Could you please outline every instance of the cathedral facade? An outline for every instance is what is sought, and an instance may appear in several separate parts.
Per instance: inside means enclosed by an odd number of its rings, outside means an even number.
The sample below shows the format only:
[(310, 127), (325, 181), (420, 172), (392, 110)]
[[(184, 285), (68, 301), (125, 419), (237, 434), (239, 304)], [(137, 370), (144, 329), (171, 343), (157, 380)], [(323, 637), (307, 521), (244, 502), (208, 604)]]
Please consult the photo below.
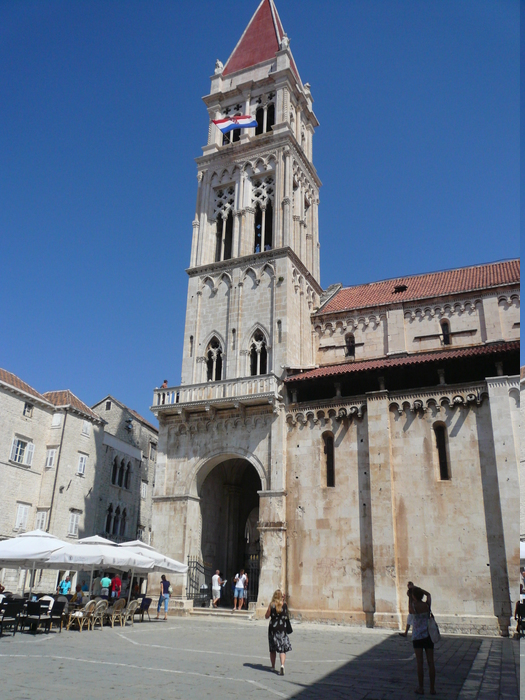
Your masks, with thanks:
[[(515, 260), (348, 287), (320, 285), (318, 211), (320, 182), (312, 161), (312, 144), (316, 122), (309, 84), (302, 82), (273, 0), (262, 0), (227, 63), (217, 62), (205, 102), (210, 118), (207, 143), (197, 161), (198, 185), (190, 264), (181, 386), (155, 389), (153, 411), (159, 419), (158, 461), (153, 498), (152, 544), (176, 560), (200, 560), (203, 568), (220, 569), (229, 581), (241, 567), (251, 573), (250, 600), (258, 615), (263, 615), (276, 587), (285, 590), (295, 616), (399, 629), (407, 615), (406, 581), (412, 580), (430, 592), (443, 629), (508, 633), (513, 603), (519, 594), (519, 262)], [(222, 134), (213, 121), (250, 114), (258, 125)], [(181, 581), (173, 592), (182, 601), (188, 594), (188, 581)]]

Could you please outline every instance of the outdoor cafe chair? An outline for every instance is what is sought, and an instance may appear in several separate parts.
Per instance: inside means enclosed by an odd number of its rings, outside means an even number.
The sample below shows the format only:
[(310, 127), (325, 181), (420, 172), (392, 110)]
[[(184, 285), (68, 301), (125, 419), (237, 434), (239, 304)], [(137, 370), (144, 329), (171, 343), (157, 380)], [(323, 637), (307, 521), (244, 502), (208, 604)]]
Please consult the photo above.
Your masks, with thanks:
[(59, 627), (60, 633), (62, 630), (63, 621), (66, 602), (68, 601), (56, 601), (53, 606), (50, 610), (49, 615), (49, 629), (53, 628), (52, 627), (53, 623), (56, 623)]
[(49, 625), (50, 617), (48, 613), (48, 605), (41, 606), (40, 601), (27, 601), (27, 614), (23, 617), (20, 618), (20, 625), (23, 631), (23, 627), (30, 627), (34, 633), (37, 633), (39, 625), (43, 623), (49, 632)]
[(121, 621), (122, 612), (126, 605), (126, 598), (120, 598), (112, 606), (107, 609), (104, 618), (111, 622), (111, 625), (113, 629), (116, 620)]
[(133, 626), (134, 622), (134, 616), (135, 612), (139, 606), (140, 601), (136, 600), (132, 600), (129, 604), (122, 612), (120, 618), (120, 622), (121, 626), (125, 626), (128, 620), (130, 620)]
[(151, 622), (151, 619), (149, 613), (149, 608), (152, 602), (152, 598), (144, 597), (141, 602), (140, 606), (136, 609), (134, 615), (141, 615), (141, 620), (143, 623), (145, 612), (148, 616), (148, 618)]
[(0, 615), (0, 636), (2, 636), (4, 626), (13, 628), (13, 636), (15, 636), (18, 629), (20, 618), (20, 614), (23, 609), (23, 602), (8, 601), (3, 609), (2, 613)]
[(90, 622), (91, 618), (96, 605), (95, 601), (89, 601), (84, 607), (79, 610), (73, 611), (69, 613), (69, 619), (66, 628), (69, 632), (69, 630), (73, 624), (77, 624), (80, 632), (81, 632), (85, 623), (87, 623), (87, 627), (89, 630)]
[(105, 599), (100, 599), (96, 602), (96, 606), (93, 612), (91, 619), (91, 627), (93, 631), (98, 621), (102, 630), (103, 628), (103, 623), (105, 614), (108, 607), (108, 603)]

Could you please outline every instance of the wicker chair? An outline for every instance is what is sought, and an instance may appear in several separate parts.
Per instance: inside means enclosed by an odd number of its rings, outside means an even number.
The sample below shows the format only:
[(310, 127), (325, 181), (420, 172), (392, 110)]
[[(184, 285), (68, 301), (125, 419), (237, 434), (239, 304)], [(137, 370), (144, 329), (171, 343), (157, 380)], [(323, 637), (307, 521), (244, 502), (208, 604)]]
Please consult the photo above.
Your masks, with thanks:
[(134, 622), (134, 616), (136, 611), (140, 604), (140, 600), (132, 600), (129, 604), (122, 612), (120, 619), (121, 626), (125, 626), (128, 620), (130, 620), (133, 626)]
[(108, 606), (107, 600), (102, 599), (96, 602), (96, 606), (91, 617), (91, 627), (93, 631), (97, 622), (100, 624), (101, 629), (103, 629), (103, 625), (104, 619)]
[(87, 623), (87, 629), (89, 629), (92, 615), (96, 606), (96, 601), (89, 601), (82, 609), (70, 613), (69, 618), (66, 629), (69, 630), (73, 624), (77, 624), (81, 633), (84, 625)]
[(121, 620), (122, 613), (126, 605), (126, 599), (121, 597), (114, 605), (107, 609), (104, 615), (104, 619), (106, 619), (111, 622), (112, 629), (116, 620), (122, 621)]

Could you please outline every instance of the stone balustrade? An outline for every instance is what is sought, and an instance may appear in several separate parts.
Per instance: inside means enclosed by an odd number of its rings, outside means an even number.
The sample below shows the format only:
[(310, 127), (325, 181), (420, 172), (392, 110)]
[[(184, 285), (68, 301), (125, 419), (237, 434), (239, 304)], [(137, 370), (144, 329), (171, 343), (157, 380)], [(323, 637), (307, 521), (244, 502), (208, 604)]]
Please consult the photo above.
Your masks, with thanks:
[(151, 409), (154, 413), (163, 412), (177, 412), (181, 410), (199, 410), (205, 407), (223, 408), (237, 404), (247, 405), (268, 404), (282, 399), (279, 392), (281, 381), (273, 374), (241, 378), (164, 388), (154, 390), (153, 403)]

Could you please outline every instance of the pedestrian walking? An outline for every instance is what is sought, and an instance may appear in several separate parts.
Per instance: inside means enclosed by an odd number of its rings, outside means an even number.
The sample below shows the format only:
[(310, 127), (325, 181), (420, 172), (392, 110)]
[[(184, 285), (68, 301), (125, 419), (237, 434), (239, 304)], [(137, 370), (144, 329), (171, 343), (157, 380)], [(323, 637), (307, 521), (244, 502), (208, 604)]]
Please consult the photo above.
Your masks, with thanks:
[(167, 580), (165, 575), (162, 575), (160, 585), (160, 593), (157, 610), (157, 619), (159, 619), (161, 607), (164, 606), (164, 620), (167, 620), (168, 607), (171, 590), (171, 583)]
[(280, 656), (280, 675), (285, 675), (285, 665), (286, 653), (293, 650), (286, 630), (288, 615), (288, 609), (284, 596), (279, 588), (274, 593), (265, 615), (266, 619), (270, 618), (268, 633), (269, 647), (271, 666), (275, 671), (276, 655), (278, 652)]
[(61, 595), (67, 596), (70, 592), (71, 588), (71, 580), (69, 576), (65, 576), (67, 577), (61, 581), (60, 582), (57, 588), (57, 593)]
[(411, 592), (414, 587), (414, 582), (409, 581), (407, 585), (407, 595), (409, 599), (409, 612), (407, 616), (406, 628), (404, 633), (399, 633), (401, 636), (406, 638), (408, 636), (408, 632), (413, 623), (413, 617), (410, 611)]
[[(431, 695), (436, 695), (435, 685), (434, 644), (430, 637), (428, 625), (431, 609), (431, 597), (429, 593), (420, 588), (415, 586), (412, 590), (411, 595), (411, 602), (410, 606), (413, 617), (413, 623), (412, 640), (417, 663), (418, 686), (415, 690), (416, 694), (424, 695), (424, 672), (423, 649), (426, 652), (427, 662), (429, 670), (430, 690)], [(426, 597), (426, 601), (423, 601), (423, 597)]]
[(240, 611), (241, 610), (244, 598), (245, 582), (247, 578), (246, 574), (244, 573), (244, 569), (240, 569), (239, 573), (235, 575), (234, 580), (235, 585), (234, 592), (234, 605), (233, 612), (237, 609)]
[(212, 578), (212, 599), (213, 599), (212, 603), (213, 607), (217, 608), (220, 598), (221, 591), (221, 587), (223, 582), (220, 575), (220, 570), (216, 570), (215, 574)]
[(105, 573), (100, 581), (101, 590), (100, 593), (101, 597), (107, 600), (109, 597), (109, 590), (111, 586), (111, 579)]

